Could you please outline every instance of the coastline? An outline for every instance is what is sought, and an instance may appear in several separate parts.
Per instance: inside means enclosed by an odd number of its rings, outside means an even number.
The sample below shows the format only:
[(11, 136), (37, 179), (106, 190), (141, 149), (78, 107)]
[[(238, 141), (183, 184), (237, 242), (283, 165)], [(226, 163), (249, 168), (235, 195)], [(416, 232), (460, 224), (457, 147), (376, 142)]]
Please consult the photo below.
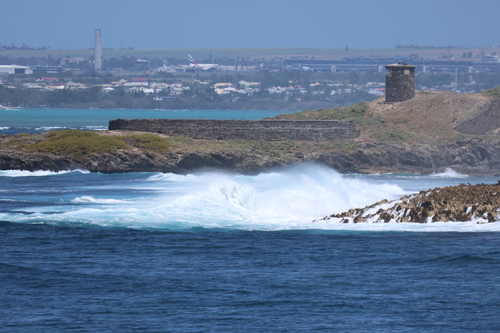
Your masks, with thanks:
[[(183, 144), (173, 147), (168, 153), (161, 153), (134, 148), (117, 150), (105, 153), (95, 153), (77, 158), (70, 154), (32, 152), (6, 145), (9, 140), (30, 140), (34, 135), (3, 135), (0, 139), (0, 170), (55, 171), (82, 169), (92, 172), (111, 173), (138, 172), (168, 172), (184, 174), (203, 169), (210, 169), (248, 174), (256, 174), (273, 168), (307, 162), (312, 162), (328, 166), (342, 173), (362, 173), (366, 174), (407, 172), (417, 174), (429, 174), (450, 168), (460, 173), (470, 175), (496, 176), (500, 174), (500, 140), (486, 141), (475, 137), (462, 142), (439, 146), (423, 144), (416, 148), (408, 149), (395, 144), (369, 143), (356, 143), (355, 146), (337, 149), (315, 150), (313, 145), (307, 144), (294, 150), (290, 146), (288, 154), (276, 155), (269, 148), (262, 150), (227, 148), (232, 144), (217, 141), (193, 140), (188, 143), (191, 147), (210, 147), (205, 149), (188, 149), (188, 144)], [(98, 131), (100, 136), (115, 135), (126, 135), (132, 132), (106, 131)]]

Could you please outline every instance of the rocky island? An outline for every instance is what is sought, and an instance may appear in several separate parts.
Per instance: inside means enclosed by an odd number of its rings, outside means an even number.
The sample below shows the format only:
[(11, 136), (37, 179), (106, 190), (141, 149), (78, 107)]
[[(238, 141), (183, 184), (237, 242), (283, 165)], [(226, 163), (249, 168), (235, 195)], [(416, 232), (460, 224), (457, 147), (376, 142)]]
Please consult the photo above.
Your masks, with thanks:
[[(58, 144), (51, 147), (43, 142), (55, 139), (50, 132), (37, 135), (21, 134), (0, 137), (0, 169), (41, 170), (52, 170), (85, 169), (90, 171), (107, 173), (149, 171), (185, 173), (207, 168), (245, 173), (256, 173), (275, 167), (304, 162), (316, 162), (332, 167), (340, 172), (375, 173), (397, 172), (430, 173), (449, 168), (461, 173), (472, 175), (496, 175), (500, 173), (500, 100), (497, 95), (500, 88), (481, 94), (464, 95), (446, 92), (417, 92), (414, 98), (400, 103), (385, 103), (383, 97), (370, 103), (361, 103), (350, 107), (314, 110), (278, 116), (268, 121), (333, 121), (354, 123), (356, 135), (340, 140), (318, 141), (307, 141), (284, 138), (273, 141), (253, 138), (229, 139), (196, 139), (183, 135), (163, 133), (143, 133), (135, 131), (119, 130), (94, 132), (95, 136), (105, 139), (114, 138), (122, 144), (109, 145), (96, 141), (88, 141), (88, 148), (81, 142), (72, 146), (65, 145), (63, 150)], [(137, 136), (147, 134), (163, 142), (161, 150), (153, 146), (148, 148), (137, 141)]]
[(392, 201), (384, 200), (363, 208), (350, 210), (340, 214), (334, 214), (321, 219), (342, 223), (352, 223), (369, 222), (373, 223), (406, 222), (424, 223), (435, 222), (458, 222), (475, 221), (479, 223), (500, 222), (500, 180), (497, 184), (481, 184), (473, 185), (465, 184), (423, 191)]

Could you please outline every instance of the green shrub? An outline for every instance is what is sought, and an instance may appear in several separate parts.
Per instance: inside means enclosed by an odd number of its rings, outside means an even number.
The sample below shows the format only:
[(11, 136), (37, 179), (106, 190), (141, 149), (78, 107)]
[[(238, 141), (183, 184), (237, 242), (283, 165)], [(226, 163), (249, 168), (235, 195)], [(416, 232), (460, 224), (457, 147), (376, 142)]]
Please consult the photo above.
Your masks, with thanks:
[(170, 149), (170, 144), (168, 140), (155, 134), (149, 133), (142, 133), (140, 134), (136, 134), (127, 136), (123, 138), (124, 141), (133, 146), (149, 152), (166, 153)]
[(500, 98), (500, 85), (499, 87), (495, 87), (484, 91), (483, 90), (482, 95), (487, 96), (495, 97), (496, 98)]
[(176, 145), (187, 144), (191, 144), (195, 142), (195, 140), (191, 138), (180, 135), (175, 135), (169, 138), (171, 143)]
[(371, 136), (376, 139), (380, 142), (404, 142), (411, 138), (412, 136), (410, 132), (405, 130), (400, 129), (393, 127), (389, 128), (381, 129), (372, 133)]
[(35, 149), (41, 152), (49, 153), (70, 154), (76, 157), (88, 155), (95, 153), (105, 153), (115, 151), (119, 149), (130, 148), (124, 141), (119, 138), (112, 136), (102, 136), (94, 132), (74, 130), (66, 130), (64, 131), (53, 131), (49, 133), (49, 138), (40, 142), (29, 144), (29, 148)]

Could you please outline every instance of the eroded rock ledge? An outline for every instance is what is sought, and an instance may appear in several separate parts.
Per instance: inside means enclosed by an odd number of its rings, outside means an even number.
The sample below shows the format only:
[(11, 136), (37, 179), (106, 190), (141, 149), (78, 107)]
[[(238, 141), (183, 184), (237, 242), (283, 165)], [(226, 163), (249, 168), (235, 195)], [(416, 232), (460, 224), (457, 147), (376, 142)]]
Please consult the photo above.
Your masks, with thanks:
[(457, 186), (453, 186), (422, 191), (393, 201), (384, 200), (360, 209), (352, 209), (343, 213), (330, 215), (322, 219), (343, 223), (352, 223), (369, 222), (373, 223), (404, 222), (426, 223), (433, 222), (458, 222), (475, 221), (479, 223), (500, 222), (500, 180), (499, 183), (490, 185), (483, 184), (473, 185), (462, 184)]
[(249, 150), (224, 150), (205, 152), (185, 152), (179, 149), (166, 154), (133, 150), (123, 150), (101, 154), (96, 154), (77, 160), (68, 155), (48, 153), (31, 153), (0, 145), (0, 170), (16, 169), (33, 171), (40, 170), (49, 170), (56, 171), (76, 169), (84, 169), (94, 172), (112, 173), (129, 172), (161, 172), (188, 173), (207, 168), (223, 171), (229, 171), (253, 174), (266, 171), (270, 168), (284, 166), (304, 162), (314, 162), (331, 167), (342, 173), (372, 173), (405, 172), (427, 174), (450, 168), (459, 173), (470, 175), (498, 175), (500, 168), (500, 140), (489, 142), (478, 139), (472, 139), (463, 142), (440, 146), (423, 145), (413, 149), (406, 149), (396, 145), (365, 143), (360, 143), (357, 149), (350, 151), (333, 150), (325, 152), (298, 152), (289, 159), (265, 155)]

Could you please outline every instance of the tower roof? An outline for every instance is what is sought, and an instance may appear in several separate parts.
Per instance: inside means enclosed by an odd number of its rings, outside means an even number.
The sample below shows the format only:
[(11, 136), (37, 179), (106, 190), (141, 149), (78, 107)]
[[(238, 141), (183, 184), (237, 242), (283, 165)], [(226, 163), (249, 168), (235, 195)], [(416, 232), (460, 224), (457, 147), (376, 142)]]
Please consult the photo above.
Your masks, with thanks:
[(398, 62), (398, 63), (387, 65), (385, 65), (386, 69), (393, 68), (413, 68), (417, 67), (414, 65), (410, 65), (404, 62)]

